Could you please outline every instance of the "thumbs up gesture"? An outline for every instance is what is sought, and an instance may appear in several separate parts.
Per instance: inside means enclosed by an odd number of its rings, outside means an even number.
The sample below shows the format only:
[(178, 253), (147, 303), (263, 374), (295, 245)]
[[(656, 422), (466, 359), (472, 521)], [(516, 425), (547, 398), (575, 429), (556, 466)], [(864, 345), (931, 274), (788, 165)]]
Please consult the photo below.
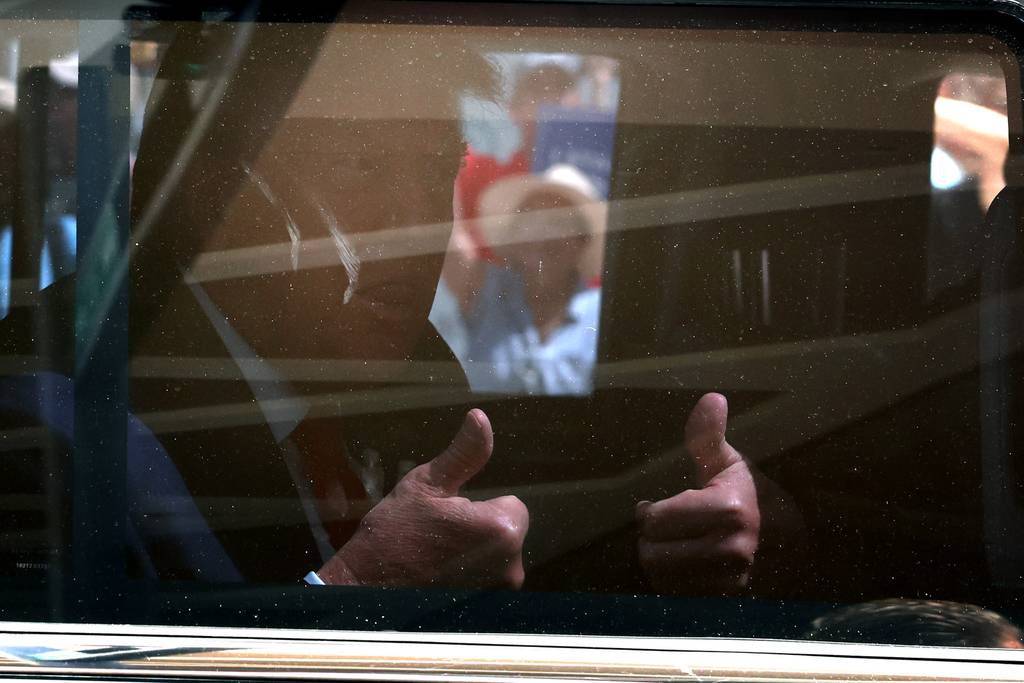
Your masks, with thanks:
[(476, 503), (458, 495), (459, 489), (487, 464), (493, 449), (493, 434), (487, 415), (475, 408), (468, 413), (461, 428), (448, 448), (431, 461), (410, 471), (384, 499), (365, 516), (355, 534), (318, 573), (328, 584), (414, 586), (441, 585), (464, 587), (489, 586), (520, 588), (524, 578), (522, 548), (529, 522), (528, 510), (518, 498), (510, 495)]
[(761, 517), (754, 474), (746, 461), (726, 440), (728, 406), (725, 397), (712, 393), (703, 396), (691, 413), (685, 427), (685, 446), (696, 467), (696, 488), (685, 490), (672, 497), (655, 502), (642, 501), (637, 506), (636, 513), (640, 534), (638, 549), (641, 565), (654, 588), (661, 592), (729, 593), (746, 587), (758, 548), (761, 528)]

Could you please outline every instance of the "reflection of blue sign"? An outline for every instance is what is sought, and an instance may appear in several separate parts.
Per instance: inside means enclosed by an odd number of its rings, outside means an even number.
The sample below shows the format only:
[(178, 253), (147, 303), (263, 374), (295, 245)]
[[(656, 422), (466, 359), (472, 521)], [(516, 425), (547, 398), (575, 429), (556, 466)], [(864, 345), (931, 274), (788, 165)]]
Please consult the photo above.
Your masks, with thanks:
[(547, 105), (538, 110), (535, 149), (531, 171), (539, 175), (555, 164), (569, 164), (576, 167), (592, 181), (600, 198), (607, 198), (609, 193), (615, 135), (615, 114), (611, 112)]

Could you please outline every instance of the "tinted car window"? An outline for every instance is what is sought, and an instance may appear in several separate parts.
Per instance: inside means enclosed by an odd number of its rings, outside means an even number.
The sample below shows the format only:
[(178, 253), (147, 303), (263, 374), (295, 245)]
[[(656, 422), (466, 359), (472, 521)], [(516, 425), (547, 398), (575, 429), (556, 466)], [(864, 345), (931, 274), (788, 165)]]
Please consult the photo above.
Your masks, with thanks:
[(1007, 615), (986, 645), (1012, 646), (1021, 584), (1019, 405), (1020, 252), (1013, 152), (1021, 131), (1017, 45), (997, 26), (936, 21), (925, 26), (893, 13), (887, 23), (853, 26), (831, 12), (743, 13), (675, 8), (533, 7), (358, 2), (322, 17), (181, 16), (154, 8), (130, 8), (97, 50), (79, 52), (73, 25), (9, 21), (12, 56), (8, 135), (17, 141), (0, 244), (4, 372), (0, 381), (8, 502), (0, 572), (45, 605), (48, 619), (91, 618), (93, 608), (129, 621), (318, 626), (841, 638), (833, 607), (871, 602), (867, 614), (962, 613), (966, 603)]

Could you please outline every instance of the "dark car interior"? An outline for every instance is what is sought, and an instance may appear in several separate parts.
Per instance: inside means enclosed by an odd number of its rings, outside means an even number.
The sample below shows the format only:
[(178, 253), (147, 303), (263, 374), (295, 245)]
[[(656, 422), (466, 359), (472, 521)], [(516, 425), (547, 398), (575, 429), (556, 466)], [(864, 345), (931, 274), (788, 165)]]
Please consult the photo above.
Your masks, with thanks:
[[(135, 165), (128, 171), (128, 66), (82, 63), (76, 88), (77, 271), (37, 288), (53, 156), (38, 156), (38, 141), (57, 138), (58, 122), (37, 113), (59, 88), (44, 65), (21, 71), (16, 105), (2, 127), (17, 153), (0, 158), (13, 237), (8, 308), (0, 322), (0, 433), (5, 467), (0, 578), (27, 591), (4, 607), (15, 615), (87, 620), (99, 608), (127, 622), (247, 623), (356, 628), (794, 637), (809, 619), (835, 605), (881, 598), (942, 598), (986, 605), (1021, 621), (1024, 556), (1024, 465), (1021, 436), (1021, 201), (1015, 156), (1022, 141), (1020, 47), (1001, 26), (937, 11), (927, 23), (895, 11), (869, 23), (838, 10), (645, 7), (641, 14), (616, 5), (388, 2), (319, 11), (140, 4), (127, 9), (114, 53), (126, 59), (133, 40), (161, 46)], [(331, 192), (329, 161), (362, 144), (372, 152), (455, 130), (464, 120), (431, 104), (447, 81), (417, 83), (412, 60), (432, 61), (454, 82), (478, 56), (517, 52), (607, 56), (617, 61), (619, 80), (593, 389), (579, 396), (473, 392), (453, 351), (430, 329), (408, 333), (409, 352), (320, 351), (310, 316), (330, 320), (337, 304), (303, 295), (336, 287), (339, 263), (299, 270), (265, 250), (286, 239), (276, 204), (246, 169), (272, 153), (283, 168), (284, 204), (301, 227), (320, 221), (312, 191)], [(357, 588), (332, 594), (346, 610), (319, 603), (298, 580), (313, 564), (285, 463), (252, 457), (277, 438), (293, 404), (254, 360), (266, 356), (288, 380), (304, 419), (340, 443), (385, 494), (408, 470), (443, 449), (469, 406), (484, 408), (495, 428), (495, 456), (464, 494), (474, 499), (516, 494), (530, 510), (525, 592)], [(656, 595), (637, 565), (635, 506), (693, 486), (694, 472), (680, 445), (686, 414), (708, 390), (728, 396), (730, 442), (797, 505), (806, 525), (805, 558), (794, 569), (781, 556), (741, 596)], [(945, 79), (959, 73), (1004, 83), (1008, 154), (1004, 188), (973, 224), (956, 225), (955, 259), (947, 258), (942, 236), (949, 205), (975, 207), (977, 194), (935, 186), (936, 98)], [(367, 249), (406, 248), (402, 272), (419, 272), (446, 255), (428, 231), (449, 218), (425, 214), (389, 226), (412, 234), (366, 238)], [(214, 324), (195, 283), (202, 284), (237, 330), (270, 330), (240, 345)], [(361, 197), (381, 206), (401, 203), (402, 189), (379, 182)], [(416, 86), (420, 110), (387, 94)], [(40, 610), (34, 596), (60, 593), (60, 608)], [(303, 238), (331, 243), (327, 227)]]

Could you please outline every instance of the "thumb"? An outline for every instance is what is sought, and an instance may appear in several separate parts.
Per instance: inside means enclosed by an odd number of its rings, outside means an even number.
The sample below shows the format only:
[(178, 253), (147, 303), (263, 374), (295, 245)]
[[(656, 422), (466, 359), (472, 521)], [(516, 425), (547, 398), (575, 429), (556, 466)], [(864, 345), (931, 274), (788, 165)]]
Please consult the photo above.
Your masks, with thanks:
[(716, 476), (743, 458), (728, 444), (725, 438), (728, 414), (728, 403), (725, 397), (716, 393), (708, 393), (703, 396), (691, 412), (685, 426), (685, 441), (686, 449), (696, 465), (696, 473), (698, 486), (703, 488)]
[(468, 481), (484, 467), (490, 458), (493, 448), (493, 433), (488, 417), (481, 409), (473, 409), (467, 414), (463, 423), (450, 445), (439, 455), (426, 465), (426, 482), (450, 495), (456, 495), (460, 487)]

